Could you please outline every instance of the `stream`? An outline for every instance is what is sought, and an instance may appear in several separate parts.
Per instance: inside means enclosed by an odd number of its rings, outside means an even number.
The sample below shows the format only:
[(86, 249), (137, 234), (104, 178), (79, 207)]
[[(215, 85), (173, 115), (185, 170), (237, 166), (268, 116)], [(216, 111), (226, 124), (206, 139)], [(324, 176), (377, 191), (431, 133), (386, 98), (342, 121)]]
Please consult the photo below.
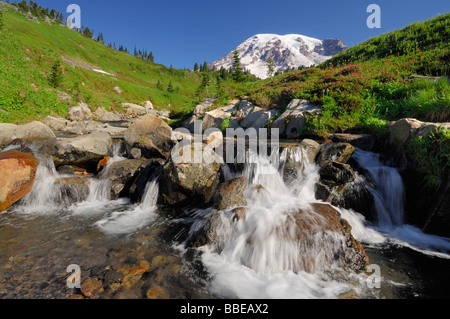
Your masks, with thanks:
[[(227, 211), (221, 212), (222, 220), (218, 233), (220, 250), (210, 245), (194, 249), (185, 243), (204, 221), (212, 209), (195, 209), (176, 211), (157, 206), (160, 170), (156, 171), (148, 183), (141, 203), (133, 204), (127, 199), (110, 200), (108, 180), (93, 179), (89, 187), (89, 197), (83, 202), (71, 203), (54, 183), (59, 177), (52, 160), (41, 156), (36, 179), (31, 192), (18, 203), (0, 215), (0, 298), (7, 299), (60, 299), (81, 297), (80, 289), (71, 289), (67, 286), (68, 266), (77, 264), (81, 269), (81, 281), (96, 277), (102, 280), (104, 288), (96, 294), (95, 298), (148, 298), (313, 299), (358, 298), (368, 299), (449, 298), (450, 294), (446, 288), (450, 283), (450, 239), (426, 234), (417, 228), (404, 224), (404, 192), (402, 180), (396, 169), (383, 164), (377, 154), (357, 150), (353, 157), (365, 171), (364, 177), (371, 181), (371, 191), (375, 198), (377, 222), (369, 222), (358, 212), (336, 208), (351, 226), (353, 236), (363, 244), (371, 264), (380, 267), (379, 287), (372, 287), (370, 274), (360, 274), (342, 269), (339, 265), (327, 264), (321, 258), (322, 251), (326, 251), (328, 243), (317, 240), (314, 244), (318, 247), (315, 255), (303, 249), (301, 243), (280, 241), (273, 230), (286, 220), (286, 211), (319, 202), (315, 197), (315, 185), (319, 178), (319, 168), (308, 162), (301, 148), (293, 146), (266, 157), (247, 153), (247, 162), (240, 172), (224, 165), (223, 170), (226, 180), (245, 175), (250, 183), (244, 195), (247, 201), (245, 221), (232, 222)], [(313, 272), (296, 269), (299, 259), (314, 260)], [(294, 173), (285, 169), (287, 160), (298, 164)], [(117, 155), (107, 165), (124, 159)]]

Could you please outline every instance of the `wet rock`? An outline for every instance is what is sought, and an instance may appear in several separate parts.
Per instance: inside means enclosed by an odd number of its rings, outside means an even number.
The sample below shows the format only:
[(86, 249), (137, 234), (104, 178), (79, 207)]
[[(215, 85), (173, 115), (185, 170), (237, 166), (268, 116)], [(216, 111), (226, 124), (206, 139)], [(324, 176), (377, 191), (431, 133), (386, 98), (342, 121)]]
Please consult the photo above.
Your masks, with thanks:
[(355, 148), (351, 144), (345, 143), (337, 143), (333, 144), (322, 144), (320, 151), (317, 156), (316, 161), (320, 166), (325, 164), (330, 161), (338, 162), (339, 163), (346, 164), (351, 157), (355, 151)]
[(0, 154), (0, 212), (2, 212), (18, 201), (30, 192), (33, 185), (36, 174), (37, 167), (39, 163), (37, 159), (32, 155), (28, 153), (23, 153), (16, 150), (9, 150), (11, 151), (4, 152)]
[(173, 154), (171, 160), (163, 167), (163, 175), (161, 179), (161, 192), (163, 203), (171, 205), (179, 205), (191, 203), (201, 203), (206, 204), (211, 201), (220, 183), (221, 171), (220, 171), (222, 160), (212, 149), (204, 146), (204, 144), (196, 143), (195, 144), (187, 145), (179, 149)]
[(356, 176), (352, 169), (350, 165), (336, 162), (328, 162), (323, 166), (322, 166), (319, 173), (322, 183), (329, 185), (342, 185), (354, 181)]
[(125, 133), (124, 137), (129, 149), (136, 148), (140, 149), (143, 157), (150, 158), (168, 158), (170, 154), (171, 149), (174, 144), (172, 140), (172, 129), (162, 120), (150, 114), (144, 116), (135, 120), (129, 127)]
[(214, 197), (214, 208), (222, 210), (239, 206), (246, 206), (247, 202), (244, 196), (244, 192), (248, 185), (248, 179), (244, 177), (240, 177), (223, 182), (218, 188)]
[(87, 168), (90, 167), (96, 167), (99, 161), (111, 154), (112, 140), (109, 134), (100, 132), (83, 136), (75, 137), (76, 138), (54, 139), (48, 141), (42, 146), (43, 151), (52, 156), (56, 166), (65, 165), (74, 165)]
[(156, 286), (151, 288), (147, 291), (146, 295), (148, 299), (157, 299), (164, 298), (166, 297), (162, 297), (163, 293), (163, 289), (159, 286)]
[(128, 196), (132, 203), (140, 203), (141, 201), (147, 185), (149, 181), (151, 181), (154, 176), (160, 172), (164, 163), (161, 159), (152, 159), (147, 166), (137, 172), (134, 178), (123, 188), (128, 192), (123, 194), (124, 196)]
[(121, 288), (125, 290), (129, 290), (138, 283), (141, 279), (144, 273), (148, 270), (141, 266), (137, 265), (136, 265), (131, 268), (131, 269), (123, 278), (121, 282)]
[(329, 138), (334, 142), (332, 143), (348, 143), (362, 150), (369, 151), (370, 151), (374, 148), (375, 142), (375, 137), (371, 135), (367, 134), (341, 134), (337, 133), (333, 135)]
[(62, 195), (62, 197), (67, 199), (71, 203), (77, 202), (81, 202), (87, 199), (89, 195), (90, 191), (89, 186), (91, 182), (89, 179), (81, 177), (68, 177), (64, 178), (60, 178), (54, 181), (56, 185), (58, 185)]
[(239, 207), (232, 210), (233, 217), (233, 221), (238, 221), (240, 220), (245, 221), (246, 217), (246, 208), (244, 207)]
[(81, 293), (87, 298), (93, 298), (97, 296), (102, 292), (104, 291), (102, 281), (96, 278), (87, 278), (81, 285)]
[(450, 237), (450, 173), (447, 177), (446, 181), (441, 187), (437, 194), (436, 199), (434, 202), (434, 208), (431, 213), (428, 217), (424, 227), (424, 231), (433, 234), (446, 237)]
[[(364, 271), (369, 264), (369, 259), (360, 243), (351, 235), (351, 227), (346, 220), (342, 219), (339, 212), (331, 206), (327, 204), (312, 204), (311, 209), (302, 209), (290, 215), (293, 220), (288, 219), (287, 223), (295, 223), (295, 229), (291, 229), (289, 225), (286, 226), (288, 230), (280, 230), (280, 236), (286, 240), (300, 242), (302, 243), (302, 247), (305, 251), (301, 252), (300, 263), (294, 271), (302, 271), (313, 272), (321, 266), (326, 266), (334, 263), (343, 264), (351, 269), (355, 271)], [(315, 250), (318, 246), (322, 246), (320, 258)]]
[(126, 185), (130, 183), (130, 182), (137, 174), (151, 163), (151, 161), (144, 159), (130, 159), (113, 163), (104, 171), (100, 175), (99, 179), (102, 180), (109, 179), (111, 182), (111, 199), (115, 200), (119, 198)]
[(321, 147), (320, 144), (312, 140), (308, 139), (304, 139), (300, 144), (301, 147), (306, 151), (306, 155), (308, 159), (309, 163), (314, 163), (317, 156), (320, 151)]

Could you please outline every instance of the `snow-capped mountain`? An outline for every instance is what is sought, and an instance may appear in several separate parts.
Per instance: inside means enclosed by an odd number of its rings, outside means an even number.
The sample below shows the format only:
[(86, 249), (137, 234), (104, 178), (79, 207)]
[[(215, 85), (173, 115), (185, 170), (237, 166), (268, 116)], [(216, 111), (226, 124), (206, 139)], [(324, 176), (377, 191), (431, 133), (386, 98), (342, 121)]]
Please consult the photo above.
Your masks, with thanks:
[[(274, 62), (274, 71), (284, 71), (289, 68), (297, 68), (300, 66), (310, 66), (319, 64), (329, 59), (335, 55), (347, 49), (342, 40), (336, 39), (329, 39), (321, 40), (297, 34), (291, 34), (282, 36), (274, 34), (258, 34), (241, 43), (237, 48), (241, 59), (242, 66), (258, 77), (263, 79), (268, 77), (268, 62), (271, 57)], [(234, 50), (223, 57), (209, 65), (210, 68), (216, 67), (217, 70), (223, 67), (230, 70), (234, 60)]]

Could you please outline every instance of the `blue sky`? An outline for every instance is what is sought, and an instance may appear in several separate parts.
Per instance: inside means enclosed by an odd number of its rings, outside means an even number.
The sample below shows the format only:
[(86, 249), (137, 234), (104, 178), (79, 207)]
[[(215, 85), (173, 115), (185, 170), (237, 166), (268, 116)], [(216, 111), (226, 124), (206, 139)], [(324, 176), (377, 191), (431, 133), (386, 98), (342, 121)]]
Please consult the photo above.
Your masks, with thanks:
[[(425, 20), (450, 11), (450, 1), (446, 0), (347, 0), (343, 1), (333, 0), (280, 0), (274, 1), (258, 0), (228, 0), (224, 1), (210, 0), (132, 0), (128, 1), (110, 0), (36, 0), (43, 7), (54, 8), (68, 16), (66, 9), (68, 5), (74, 3), (81, 6), (82, 24), (94, 29), (94, 33), (103, 32), (105, 41), (125, 45), (131, 52), (135, 46), (154, 52), (155, 62), (178, 68), (192, 68), (195, 62), (211, 62), (223, 56), (243, 41), (256, 34), (261, 33), (290, 34), (296, 33), (320, 39), (329, 38), (341, 38), (347, 46), (353, 46), (374, 36), (398, 29), (416, 21)], [(366, 13), (367, 6), (372, 3), (381, 6), (382, 29), (369, 29), (365, 24), (370, 13)]]

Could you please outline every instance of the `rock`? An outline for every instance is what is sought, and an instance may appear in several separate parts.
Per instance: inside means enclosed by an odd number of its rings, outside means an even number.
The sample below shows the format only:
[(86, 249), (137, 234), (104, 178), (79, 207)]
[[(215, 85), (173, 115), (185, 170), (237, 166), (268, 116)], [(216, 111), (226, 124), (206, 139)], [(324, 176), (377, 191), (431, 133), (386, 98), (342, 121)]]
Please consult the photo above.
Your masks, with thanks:
[(148, 114), (135, 120), (126, 131), (124, 137), (125, 141), (130, 149), (137, 148), (142, 151), (142, 156), (149, 158), (168, 158), (174, 142), (172, 140), (172, 129), (162, 120), (152, 115)]
[(450, 237), (450, 174), (448, 174), (446, 180), (438, 193), (434, 206), (435, 206), (423, 228), (425, 232), (445, 237)]
[(144, 104), (144, 106), (147, 111), (149, 110), (153, 110), (154, 108), (154, 107), (151, 101), (145, 101)]
[(203, 119), (202, 129), (204, 131), (211, 128), (216, 128), (220, 129), (223, 122), (225, 120), (232, 117), (234, 112), (236, 111), (236, 109), (234, 105), (230, 105), (228, 106), (216, 109), (212, 111), (206, 113)]
[(246, 208), (244, 207), (238, 207), (232, 210), (233, 216), (233, 221), (238, 221), (240, 220), (245, 221), (246, 217)]
[(250, 103), (246, 100), (243, 100), (239, 106), (239, 110), (238, 117), (244, 117), (238, 124), (244, 129), (252, 127), (257, 129), (265, 127), (269, 122), (271, 118), (272, 118), (277, 114), (278, 110), (265, 110), (254, 105)]
[(136, 265), (131, 268), (131, 269), (128, 274), (126, 274), (123, 278), (121, 282), (121, 288), (125, 290), (129, 290), (130, 289), (138, 283), (141, 279), (144, 273), (148, 270), (141, 266), (137, 265)]
[(102, 107), (99, 107), (95, 112), (96, 117), (97, 115), (97, 121), (106, 122), (116, 122), (121, 121), (123, 120), (123, 116), (119, 114), (112, 112), (105, 111), (107, 110)]
[(70, 101), (68, 102), (72, 101), (72, 97), (68, 94), (65, 92), (60, 91), (56, 91), (58, 98), (61, 101)]
[(389, 126), (389, 143), (390, 143), (398, 147), (403, 148), (411, 141), (416, 138), (421, 136), (424, 137), (428, 136), (434, 131), (440, 127), (444, 127), (446, 129), (450, 129), (450, 122), (442, 123), (436, 123), (422, 122), (412, 118), (406, 118), (395, 122)]
[(119, 94), (122, 94), (123, 93), (121, 89), (118, 87), (116, 86), (112, 89)]
[(211, 108), (211, 104), (203, 104), (196, 106), (195, 110), (194, 108), (193, 116), (196, 116), (198, 118), (202, 118), (204, 116), (207, 111), (208, 113), (210, 106)]
[(280, 136), (285, 134), (288, 139), (298, 138), (301, 134), (301, 128), (306, 125), (306, 115), (315, 115), (319, 113), (321, 109), (320, 106), (315, 105), (305, 100), (293, 99), (287, 107), (286, 111), (276, 120), (272, 123), (271, 128), (278, 128)]
[(222, 160), (211, 148), (205, 146), (204, 144), (198, 143), (184, 146), (176, 151), (172, 156), (170, 160), (163, 168), (163, 174), (160, 185), (164, 203), (171, 205), (181, 205), (185, 203), (209, 203), (212, 199), (220, 182), (221, 171), (220, 171)]
[(62, 165), (57, 168), (57, 172), (61, 175), (73, 175), (75, 174), (75, 170), (72, 166), (68, 165)]
[(6, 145), (12, 141), (16, 139), (21, 139), (31, 141), (41, 141), (51, 139), (55, 137), (54, 132), (46, 125), (38, 121), (34, 121), (23, 125), (19, 126), (1, 123), (3, 124), (0, 127), (0, 145)]
[(106, 170), (101, 172), (99, 179), (102, 180), (109, 179), (111, 182), (111, 199), (115, 200), (119, 198), (126, 185), (143, 169), (150, 164), (151, 161), (148, 160), (132, 159), (112, 163)]
[(222, 132), (218, 131), (210, 133), (204, 140), (204, 143), (208, 145), (213, 148), (216, 148), (220, 146), (224, 141)]
[(97, 278), (87, 278), (81, 285), (81, 293), (87, 298), (93, 298), (97, 296), (99, 294), (104, 291), (102, 281)]
[(92, 117), (92, 113), (90, 109), (86, 103), (80, 102), (80, 105), (78, 106), (73, 107), (69, 108), (68, 117), (69, 120), (74, 121), (84, 121), (89, 119)]
[(127, 186), (128, 192), (128, 196), (132, 203), (141, 203), (145, 191), (148, 183), (150, 181), (157, 175), (160, 174), (164, 160), (160, 159), (151, 159), (149, 164), (144, 168), (138, 171), (136, 175), (129, 184), (130, 185), (129, 189)]
[(74, 138), (54, 139), (46, 142), (43, 146), (43, 150), (53, 157), (56, 166), (65, 165), (75, 165), (87, 168), (96, 167), (99, 161), (110, 155), (112, 146), (112, 139), (109, 134), (100, 132)]
[[(293, 271), (305, 271), (313, 273), (316, 269), (322, 266), (328, 266), (334, 263), (346, 266), (355, 271), (364, 271), (369, 264), (369, 260), (362, 245), (351, 235), (351, 227), (346, 220), (342, 219), (340, 213), (331, 206), (327, 204), (318, 204), (311, 204), (311, 209), (301, 209), (291, 215), (287, 220), (286, 231), (281, 230), (280, 235), (284, 240), (301, 242), (303, 251), (299, 252), (300, 254), (299, 259), (300, 263), (294, 267)], [(317, 254), (317, 248), (321, 251), (320, 257)], [(295, 224), (295, 230), (289, 226)]]
[(333, 143), (348, 143), (362, 150), (369, 151), (373, 150), (375, 143), (375, 137), (371, 135), (367, 134), (339, 134), (337, 133), (333, 135), (330, 138)]
[(141, 150), (137, 148), (133, 148), (129, 153), (130, 153), (130, 157), (133, 159), (140, 159), (142, 156), (142, 152)]
[(50, 116), (47, 117), (43, 119), (42, 118), (42, 122), (49, 126), (49, 128), (53, 130), (54, 131), (66, 131), (69, 126), (72, 122), (71, 122), (68, 120), (62, 118)]
[(300, 145), (306, 152), (306, 156), (309, 162), (310, 163), (314, 163), (318, 153), (319, 153), (321, 146), (320, 148), (320, 144), (312, 140), (308, 139), (304, 139), (300, 144)]
[(337, 143), (333, 144), (322, 144), (320, 151), (317, 156), (316, 161), (319, 165), (323, 165), (330, 161), (338, 162), (339, 163), (346, 164), (351, 157), (355, 151), (355, 148), (351, 145), (347, 143)]
[(142, 116), (147, 114), (148, 113), (146, 108), (142, 106), (136, 104), (128, 103), (122, 103), (122, 107), (127, 111), (127, 115), (135, 114), (139, 116)]
[(23, 153), (16, 150), (9, 150), (11, 151), (4, 152), (0, 154), (0, 212), (3, 212), (30, 192), (33, 185), (38, 164), (38, 161), (35, 157), (28, 153)]
[[(207, 245), (219, 245), (225, 238), (227, 233), (224, 228), (229, 223), (225, 221), (226, 217), (222, 213), (215, 210), (210, 211), (204, 218), (195, 225), (195, 229), (191, 229), (190, 236), (185, 240), (186, 247), (192, 247), (196, 248), (201, 247)], [(233, 218), (237, 217), (233, 214)]]
[(356, 176), (352, 169), (350, 165), (336, 162), (328, 162), (323, 166), (322, 166), (319, 173), (322, 183), (329, 185), (342, 185), (354, 181)]
[(248, 179), (244, 177), (239, 177), (237, 178), (223, 182), (218, 188), (214, 197), (214, 203), (213, 207), (220, 210), (224, 210), (235, 207), (240, 206), (246, 206), (247, 202), (244, 196), (244, 192), (248, 185)]
[(62, 197), (68, 199), (69, 203), (80, 202), (84, 201), (88, 198), (90, 191), (89, 186), (91, 182), (90, 180), (82, 177), (66, 177), (64, 178), (60, 178), (54, 181), (57, 186), (58, 186), (61, 191)]

